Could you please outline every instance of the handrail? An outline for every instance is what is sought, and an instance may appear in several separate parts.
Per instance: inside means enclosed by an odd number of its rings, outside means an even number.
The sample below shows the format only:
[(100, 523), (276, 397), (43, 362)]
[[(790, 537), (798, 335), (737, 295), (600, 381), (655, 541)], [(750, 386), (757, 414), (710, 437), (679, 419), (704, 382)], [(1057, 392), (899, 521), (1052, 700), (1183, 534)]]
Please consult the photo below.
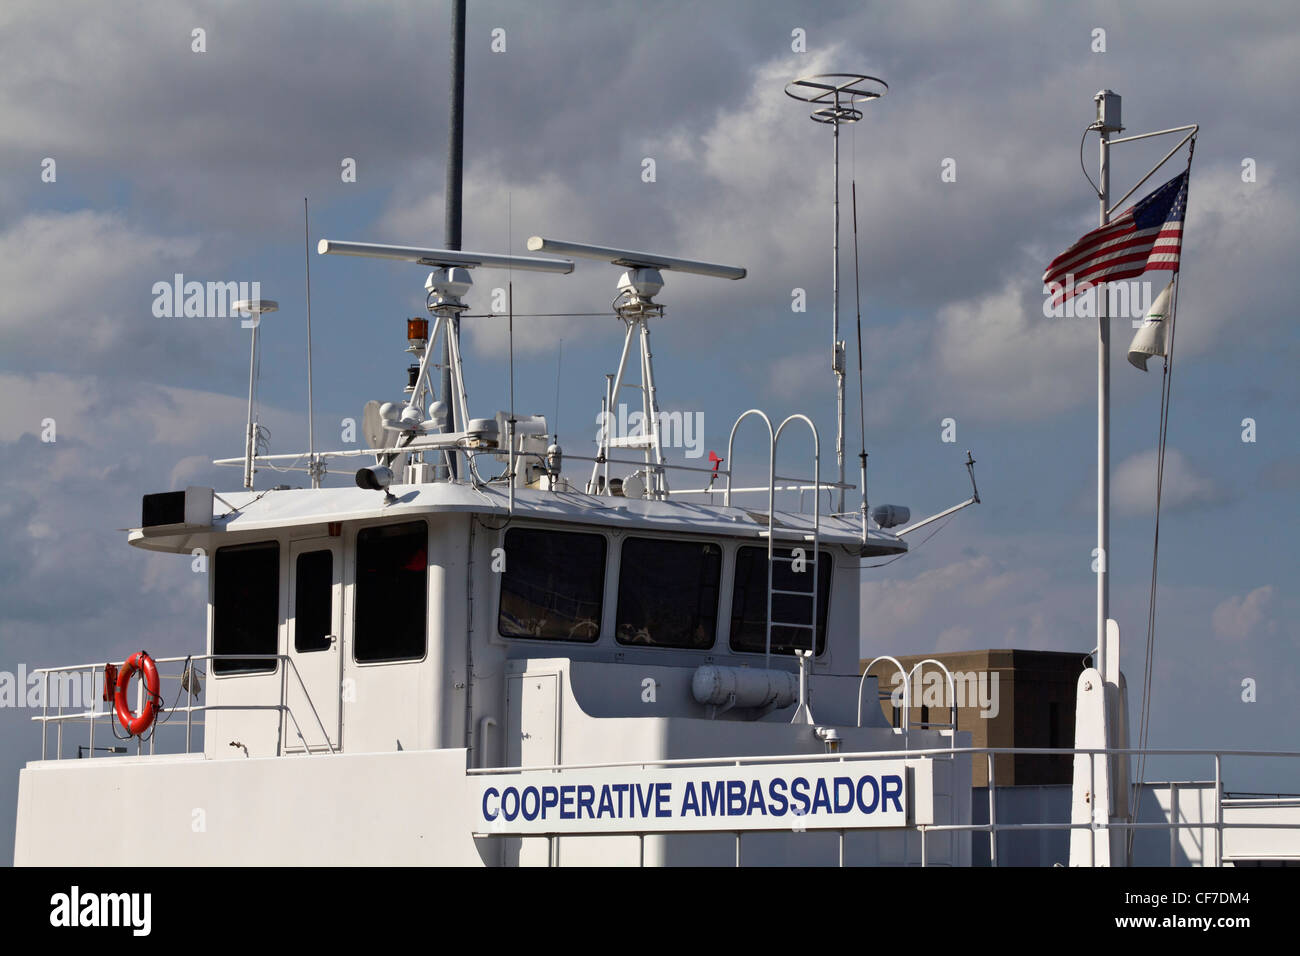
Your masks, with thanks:
[[(94, 709), (74, 714), (64, 714), (62, 700), (58, 705), (58, 714), (49, 715), (49, 679), (51, 674), (68, 674), (89, 669), (93, 687), (95, 674), (103, 662), (95, 663), (33, 669), (31, 673), (43, 675), (42, 714), (29, 718), (42, 724), (41, 751), (43, 760), (47, 749), (45, 728), (48, 723), (55, 722), (58, 732), (56, 743), (56, 759), (62, 759), (62, 727), (64, 721), (86, 719), (90, 721), (89, 735), (92, 758), (95, 723), (102, 718), (113, 719), (112, 710), (99, 711)], [(317, 724), (329, 753), (336, 753), (328, 733), (292, 657), (287, 654), (255, 654), (242, 653), (192, 655), (154, 658), (155, 664), (188, 663), (196, 661), (243, 660), (267, 660), (284, 661), (292, 671)], [(256, 710), (275, 709), (287, 713), (293, 722), (296, 733), (309, 752), (310, 747), (292, 710), (285, 701), (284, 687), (281, 683), (281, 703), (269, 705), (175, 705), (167, 709), (172, 713), (183, 712), (187, 714), (186, 754), (190, 752), (189, 714), (211, 710)], [(181, 679), (189, 701), (193, 699), (192, 692), (181, 674)], [(151, 754), (153, 738), (151, 734)]]
[(547, 764), (468, 769), (469, 774), (499, 773), (548, 772), (582, 769), (603, 769), (717, 765), (735, 766), (797, 762), (833, 762), (860, 759), (893, 759), (961, 754), (1011, 754), (1048, 756), (1055, 755), (1129, 755), (1261, 757), (1300, 758), (1300, 751), (1273, 751), (1218, 749), (1160, 748), (1087, 748), (965, 747), (941, 747), (936, 748), (898, 749), (874, 751), (843, 751), (832, 753), (724, 756), (685, 758), (670, 758), (564, 764)]
[[(862, 728), (862, 695), (867, 677), (872, 667), (878, 662), (887, 660), (893, 663), (899, 672), (903, 675), (904, 687), (904, 701), (910, 705), (910, 692), (909, 688), (910, 680), (909, 673), (895, 657), (888, 655), (880, 655), (867, 664), (863, 671), (859, 686), (857, 708), (857, 727)], [(901, 709), (903, 725), (901, 729), (906, 734), (908, 723), (908, 705)]]
[[(955, 746), (957, 726), (957, 709), (954, 679), (949, 668), (940, 660), (933, 658), (926, 658), (916, 662), (910, 670), (909, 675), (929, 662), (938, 666), (943, 672), (947, 679), (950, 698), (950, 724), (952, 731), (952, 740)], [(930, 722), (923, 721), (919, 726), (923, 729), (927, 727), (938, 726)], [(907, 709), (911, 707), (911, 697), (906, 700)]]
[[(801, 421), (808, 425), (812, 433), (814, 450), (814, 485), (820, 485), (820, 456), (819, 437), (815, 424), (806, 415), (795, 413), (783, 420), (772, 436), (771, 453), (769, 459), (769, 499), (767, 540), (768, 562), (767, 612), (765, 642), (765, 667), (770, 666), (771, 642), (773, 623), (773, 611), (775, 528), (774, 492), (777, 477), (775, 473), (775, 460), (782, 432), (792, 421)], [(813, 549), (811, 598), (812, 602), (808, 664), (812, 668), (817, 649), (818, 596), (820, 588), (819, 567), (818, 562), (820, 555), (820, 491), (813, 499)], [(800, 699), (801, 708), (807, 708), (807, 700)], [(801, 662), (801, 675), (805, 666)]]
[[(771, 446), (774, 441), (774, 432), (770, 418), (760, 409), (752, 408), (742, 413), (733, 424), (729, 437), (727, 461), (734, 463), (733, 453), (735, 435), (741, 423), (749, 416), (756, 415), (761, 418), (767, 427), (769, 435), (769, 475), (774, 474), (774, 450)], [(731, 507), (732, 481), (732, 469), (728, 469), (726, 485), (724, 491), (724, 507)], [(772, 510), (774, 494), (771, 486), (773, 482), (769, 479), (769, 514)]]
[[(1221, 763), (1224, 757), (1250, 757), (1300, 758), (1300, 751), (1264, 751), (1233, 749), (1149, 748), (1084, 748), (952, 747), (853, 752), (658, 759), (579, 764), (561, 764), (467, 769), (467, 775), (552, 773), (559, 771), (662, 767), (720, 766), (735, 767), (773, 763), (804, 763), (912, 759), (925, 757), (952, 758), (958, 755), (986, 755), (990, 765), (989, 790), (989, 823), (922, 824), (907, 828), (921, 831), (920, 865), (927, 866), (927, 833), (990, 833), (990, 865), (998, 866), (997, 834), (1004, 831), (1091, 831), (1096, 839), (1110, 830), (1131, 831), (1146, 830), (1169, 831), (1172, 849), (1177, 843), (1175, 835), (1179, 830), (1215, 830), (1216, 846), (1213, 854), (1202, 858), (1211, 865), (1220, 866), (1225, 862), (1259, 857), (1224, 854), (1223, 830), (1300, 830), (1297, 822), (1226, 821), (1222, 818), (1224, 805), (1234, 805), (1222, 797)], [(1065, 755), (1114, 755), (1213, 756), (1216, 770), (1214, 816), (1202, 820), (1139, 822), (1122, 819), (1101, 821), (1028, 823), (999, 823), (996, 818), (995, 795), (996, 785), (992, 776), (993, 756), (1002, 754), (1040, 756)], [(844, 833), (864, 829), (866, 825), (836, 827), (840, 835), (840, 865), (844, 865)], [(691, 832), (731, 833), (737, 839), (737, 862), (740, 858), (739, 843), (743, 831), (723, 828)], [(1269, 858), (1300, 859), (1300, 854), (1288, 853)], [(1187, 782), (1167, 781), (1172, 791)], [(478, 836), (519, 836), (514, 834), (483, 833)], [(643, 840), (649, 831), (633, 831)], [(567, 835), (581, 835), (586, 831), (576, 830)]]

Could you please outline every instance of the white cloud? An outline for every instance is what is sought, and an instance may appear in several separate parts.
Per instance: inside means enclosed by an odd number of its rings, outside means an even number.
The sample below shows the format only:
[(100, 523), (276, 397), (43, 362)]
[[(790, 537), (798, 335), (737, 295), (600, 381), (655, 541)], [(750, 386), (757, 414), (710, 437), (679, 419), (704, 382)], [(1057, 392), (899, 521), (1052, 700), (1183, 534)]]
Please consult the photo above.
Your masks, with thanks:
[(1273, 598), (1273, 587), (1266, 585), (1254, 589), (1243, 597), (1229, 596), (1216, 606), (1212, 615), (1212, 622), (1215, 635), (1223, 640), (1244, 641), (1262, 628), (1267, 633), (1276, 633), (1276, 622), (1268, 620), (1268, 610)]
[[(1216, 507), (1227, 502), (1228, 493), (1214, 480), (1199, 473), (1177, 448), (1168, 447), (1166, 451), (1161, 506), (1163, 512), (1174, 512), (1187, 509)], [(1132, 455), (1113, 468), (1111, 480), (1111, 501), (1114, 514), (1133, 516), (1154, 516), (1157, 454), (1154, 449)], [(1092, 507), (1095, 490), (1087, 498), (1087, 507)], [(1081, 498), (1080, 507), (1086, 507)]]
[(6, 291), (0, 302), (0, 336), (7, 359), (38, 367), (72, 356), (82, 369), (108, 371), (119, 368), (122, 360), (156, 358), (179, 345), (179, 321), (153, 317), (153, 282), (172, 281), (173, 265), (194, 255), (200, 246), (196, 237), (166, 237), (137, 226), (116, 213), (85, 209), (72, 212), (32, 212), (0, 232), (0, 287)]

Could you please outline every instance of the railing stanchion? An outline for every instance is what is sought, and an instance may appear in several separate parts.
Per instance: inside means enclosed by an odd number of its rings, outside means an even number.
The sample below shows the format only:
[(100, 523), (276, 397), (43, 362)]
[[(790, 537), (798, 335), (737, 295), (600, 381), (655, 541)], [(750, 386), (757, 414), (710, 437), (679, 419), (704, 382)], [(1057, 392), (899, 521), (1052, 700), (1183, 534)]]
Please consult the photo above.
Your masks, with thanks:
[[(42, 719), (41, 726), (42, 730), (41, 743), (41, 756), (42, 760), (47, 759), (47, 740), (48, 714), (48, 690), (42, 695)], [(48, 674), (46, 672), (44, 684), (48, 689)]]
[[(93, 759), (95, 748), (94, 746), (95, 718), (92, 714), (89, 721), (89, 758)], [(94, 700), (95, 676), (96, 670), (95, 665), (91, 665), (91, 678), (89, 686), (91, 687), (91, 698), (87, 705), (88, 710), (93, 711), (96, 706)]]
[(1218, 751), (1214, 754), (1215, 774), (1215, 828), (1216, 832), (1215, 849), (1215, 868), (1222, 867), (1223, 849), (1222, 843), (1223, 841), (1222, 792), (1221, 755)]
[[(57, 704), (57, 709), (56, 714), (58, 718), (57, 743), (58, 752), (57, 759), (62, 759), (63, 722), (63, 706), (61, 694)], [(48, 699), (49, 693), (49, 675), (47, 672), (45, 684), (45, 692)]]
[(988, 784), (989, 824), (990, 856), (991, 866), (995, 868), (998, 866), (997, 857), (996, 793), (995, 772), (995, 762), (993, 752), (986, 753), (988, 764)]

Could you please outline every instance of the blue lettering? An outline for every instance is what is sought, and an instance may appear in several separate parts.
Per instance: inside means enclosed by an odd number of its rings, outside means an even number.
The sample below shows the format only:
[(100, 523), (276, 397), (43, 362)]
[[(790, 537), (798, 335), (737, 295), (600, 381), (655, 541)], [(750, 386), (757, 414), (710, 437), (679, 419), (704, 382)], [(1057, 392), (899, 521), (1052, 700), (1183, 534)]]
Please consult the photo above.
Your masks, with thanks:
[[(836, 777), (833, 782), (834, 802), (834, 810), (836, 814), (852, 811), (854, 804), (854, 784), (852, 779), (848, 777)], [(843, 802), (841, 800), (841, 787), (845, 788), (846, 792)]]
[(712, 784), (705, 780), (701, 785), (704, 814), (708, 816), (716, 816), (724, 813), (723, 798), (725, 787), (725, 781), (717, 781)]
[(541, 817), (545, 820), (547, 809), (556, 807), (559, 803), (559, 790), (553, 786), (544, 786), (541, 791)]
[(683, 817), (690, 813), (698, 817), (700, 812), (694, 781), (687, 781), (681, 811)]
[[(524, 789), (521, 794), (520, 805), (521, 812), (525, 819), (529, 821), (535, 820), (540, 812), (541, 798), (537, 788), (531, 786)], [(531, 812), (529, 811), (528, 802), (531, 795), (533, 803)]]
[[(869, 814), (875, 811), (879, 802), (879, 788), (875, 777), (865, 774), (858, 782), (856, 789), (856, 798), (858, 806), (862, 813)], [(871, 788), (871, 799), (869, 804), (864, 800), (863, 793), (864, 786), (869, 784)]]
[(671, 784), (666, 782), (662, 782), (655, 785), (655, 817), (667, 817), (671, 815), (668, 803), (670, 796)]
[(760, 780), (753, 780), (751, 785), (747, 813), (752, 816), (756, 807), (759, 814), (766, 815), (767, 811), (763, 798), (762, 786)]
[(632, 784), (634, 801), (631, 808), (633, 817), (638, 815), (644, 819), (649, 816), (654, 789), (654, 785), (648, 785)]
[(745, 814), (746, 808), (746, 789), (743, 781), (732, 780), (726, 782), (727, 796), (726, 815), (731, 816), (740, 816)]
[(887, 775), (882, 778), (882, 792), (883, 802), (893, 802), (897, 812), (904, 812), (901, 803), (901, 797), (903, 789), (903, 781), (899, 775)]
[(597, 818), (601, 818), (608, 814), (612, 818), (616, 816), (614, 809), (610, 786), (606, 784), (602, 786), (597, 814)]
[(769, 798), (772, 802), (771, 815), (778, 817), (785, 815), (788, 809), (788, 800), (785, 794), (787, 786), (785, 781), (781, 778), (773, 778), (769, 784)]
[(499, 796), (499, 792), (494, 788), (490, 787), (485, 790), (483, 798), (482, 807), (483, 817), (487, 820), (491, 821), (496, 819), (498, 815), (497, 810), (489, 811), (488, 806), (489, 797), (495, 796)]
[(577, 818), (581, 819), (584, 806), (588, 817), (594, 819), (595, 815), (592, 808), (595, 797), (595, 788), (591, 785), (579, 785), (577, 788)]
[(559, 807), (561, 819), (574, 819), (575, 815), (573, 810), (573, 806), (575, 795), (575, 786), (571, 785), (565, 785), (560, 788), (560, 794)]
[[(519, 813), (520, 805), (519, 794), (516, 788), (512, 787), (507, 787), (503, 792), (501, 798), (501, 812), (507, 821), (511, 821), (515, 820)], [(513, 800), (513, 806), (507, 805), (511, 799)]]
[(618, 794), (617, 813), (617, 817), (621, 818), (625, 816), (624, 805), (623, 800), (625, 795), (629, 789), (630, 785), (625, 783), (623, 784), (616, 784), (611, 787), (613, 792)]
[(809, 813), (811, 806), (807, 793), (810, 783), (806, 778), (800, 777), (795, 777), (791, 784), (791, 797), (799, 806), (798, 812), (805, 815)]
[(816, 813), (819, 808), (823, 808), (827, 813), (831, 813), (831, 806), (828, 788), (827, 789), (826, 782), (823, 778), (818, 778), (811, 812)]

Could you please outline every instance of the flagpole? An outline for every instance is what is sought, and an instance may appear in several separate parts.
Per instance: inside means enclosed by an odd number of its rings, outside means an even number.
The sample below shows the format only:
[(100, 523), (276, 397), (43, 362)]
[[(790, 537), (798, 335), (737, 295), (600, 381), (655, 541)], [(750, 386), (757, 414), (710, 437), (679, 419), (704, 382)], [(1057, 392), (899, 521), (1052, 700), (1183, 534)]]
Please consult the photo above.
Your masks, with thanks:
[[(1111, 684), (1118, 690), (1119, 648), (1110, 646), (1107, 624), (1109, 616), (1109, 451), (1110, 349), (1110, 322), (1108, 314), (1108, 284), (1104, 282), (1096, 287), (1098, 313), (1098, 364), (1097, 547), (1096, 564), (1097, 572), (1096, 666), (1104, 682)], [(1105, 226), (1110, 220), (1109, 208), (1110, 178), (1110, 140), (1112, 133), (1120, 132), (1120, 96), (1109, 89), (1095, 94), (1100, 145), (1099, 194), (1099, 226)]]

